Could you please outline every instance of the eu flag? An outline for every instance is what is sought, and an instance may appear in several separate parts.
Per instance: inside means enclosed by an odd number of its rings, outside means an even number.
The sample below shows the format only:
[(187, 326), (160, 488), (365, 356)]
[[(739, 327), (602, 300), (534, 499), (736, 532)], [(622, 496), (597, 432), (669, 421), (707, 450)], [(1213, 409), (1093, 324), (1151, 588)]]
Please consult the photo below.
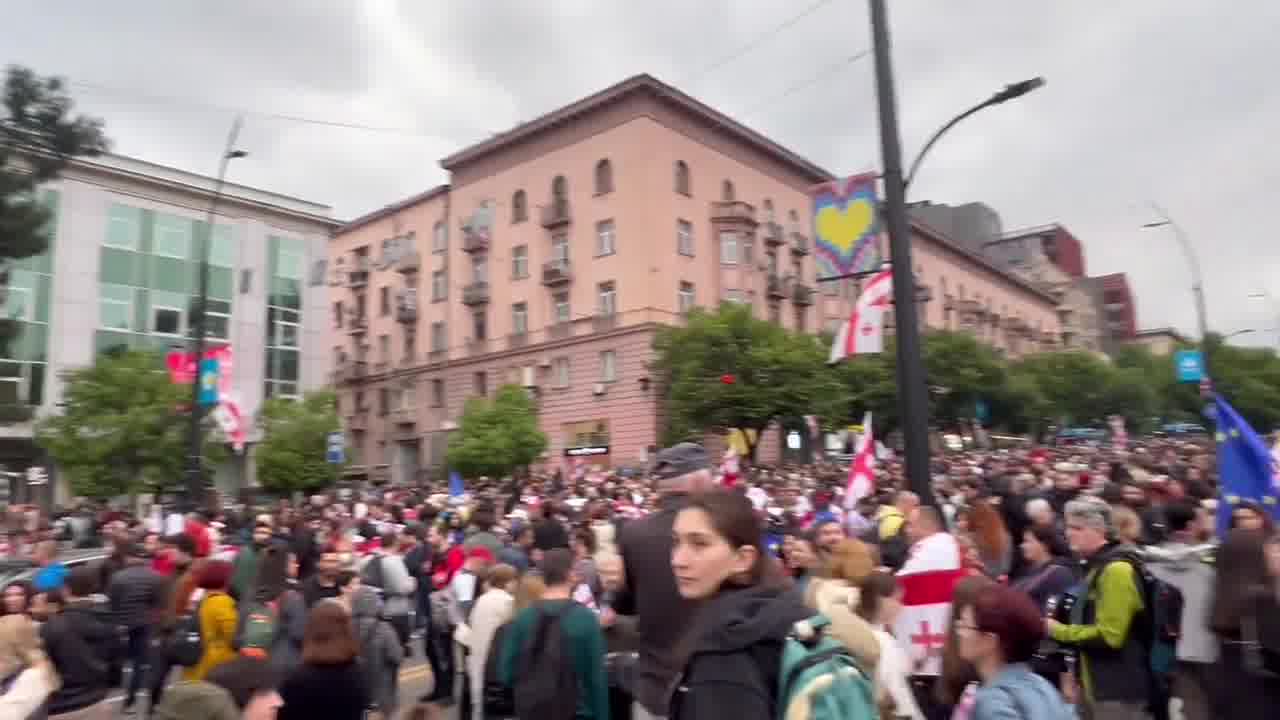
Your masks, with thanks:
[(1220, 483), (1220, 494), (1217, 518), (1218, 535), (1226, 535), (1234, 506), (1242, 501), (1250, 500), (1260, 503), (1274, 517), (1280, 520), (1280, 495), (1277, 491), (1276, 465), (1271, 452), (1264, 441), (1226, 400), (1215, 394), (1217, 458)]
[(449, 493), (451, 497), (461, 497), (465, 492), (464, 482), (460, 473), (456, 470), (449, 473)]

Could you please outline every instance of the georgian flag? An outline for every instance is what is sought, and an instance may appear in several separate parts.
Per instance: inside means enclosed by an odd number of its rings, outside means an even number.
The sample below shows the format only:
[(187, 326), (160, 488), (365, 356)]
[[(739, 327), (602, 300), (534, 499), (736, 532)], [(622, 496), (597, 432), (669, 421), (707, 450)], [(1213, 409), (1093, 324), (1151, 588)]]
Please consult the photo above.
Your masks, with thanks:
[(936, 533), (912, 545), (908, 559), (898, 573), (898, 581), (903, 590), (903, 609), (894, 625), (894, 637), (912, 662), (911, 675), (940, 675), (941, 659), (951, 614), (952, 600), (955, 585), (968, 574), (961, 567), (959, 547), (954, 537), (946, 533)]
[(855, 455), (850, 465), (844, 497), (844, 508), (849, 511), (855, 510), (857, 501), (873, 492), (875, 486), (874, 471), (876, 459), (876, 444), (874, 440), (872, 428), (872, 414), (869, 410), (864, 416), (862, 433), (859, 438)]
[(884, 314), (892, 304), (892, 272), (887, 268), (873, 276), (859, 296), (849, 320), (841, 326), (831, 348), (828, 363), (833, 364), (851, 355), (883, 352), (884, 341)]

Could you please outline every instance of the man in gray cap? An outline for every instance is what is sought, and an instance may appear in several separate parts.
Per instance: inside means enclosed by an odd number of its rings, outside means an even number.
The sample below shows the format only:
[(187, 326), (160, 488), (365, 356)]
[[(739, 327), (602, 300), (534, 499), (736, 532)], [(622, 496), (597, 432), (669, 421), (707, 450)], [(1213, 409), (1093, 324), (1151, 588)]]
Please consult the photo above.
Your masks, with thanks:
[(670, 686), (682, 669), (675, 649), (688, 631), (694, 606), (679, 594), (671, 568), (672, 532), (676, 514), (686, 504), (688, 495), (714, 487), (710, 456), (702, 446), (694, 443), (680, 443), (657, 453), (650, 472), (659, 495), (658, 510), (649, 516), (628, 523), (621, 530), (617, 546), (623, 562), (622, 578), (606, 578), (606, 588), (616, 593), (612, 608), (619, 614), (636, 616), (640, 642), (629, 689), (634, 697), (633, 719), (665, 718)]

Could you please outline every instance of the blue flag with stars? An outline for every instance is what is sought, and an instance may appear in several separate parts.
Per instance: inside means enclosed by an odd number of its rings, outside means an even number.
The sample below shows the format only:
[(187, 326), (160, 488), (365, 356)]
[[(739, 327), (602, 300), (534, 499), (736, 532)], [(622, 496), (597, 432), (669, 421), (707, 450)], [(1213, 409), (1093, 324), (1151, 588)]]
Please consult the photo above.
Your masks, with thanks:
[(1215, 394), (1214, 407), (1217, 430), (1216, 434), (1218, 471), (1220, 480), (1220, 494), (1217, 521), (1218, 535), (1226, 535), (1234, 507), (1240, 502), (1250, 500), (1261, 504), (1274, 517), (1280, 520), (1280, 505), (1276, 481), (1276, 463), (1266, 443), (1226, 400)]

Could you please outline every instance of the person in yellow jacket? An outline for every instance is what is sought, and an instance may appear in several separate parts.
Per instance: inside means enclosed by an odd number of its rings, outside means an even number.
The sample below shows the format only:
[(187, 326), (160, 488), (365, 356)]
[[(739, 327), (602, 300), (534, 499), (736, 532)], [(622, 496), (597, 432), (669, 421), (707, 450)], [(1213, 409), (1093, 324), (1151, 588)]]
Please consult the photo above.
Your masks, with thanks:
[(877, 524), (879, 540), (885, 541), (898, 535), (913, 510), (921, 505), (919, 496), (909, 491), (901, 491), (895, 496), (894, 504), (881, 506), (877, 514)]
[(183, 679), (189, 681), (202, 681), (211, 670), (237, 657), (234, 642), (238, 618), (236, 601), (227, 593), (234, 567), (226, 561), (213, 561), (208, 563), (200, 575), (196, 585), (205, 592), (198, 605), (199, 620), (203, 649), (203, 654), (198, 664), (183, 671)]

